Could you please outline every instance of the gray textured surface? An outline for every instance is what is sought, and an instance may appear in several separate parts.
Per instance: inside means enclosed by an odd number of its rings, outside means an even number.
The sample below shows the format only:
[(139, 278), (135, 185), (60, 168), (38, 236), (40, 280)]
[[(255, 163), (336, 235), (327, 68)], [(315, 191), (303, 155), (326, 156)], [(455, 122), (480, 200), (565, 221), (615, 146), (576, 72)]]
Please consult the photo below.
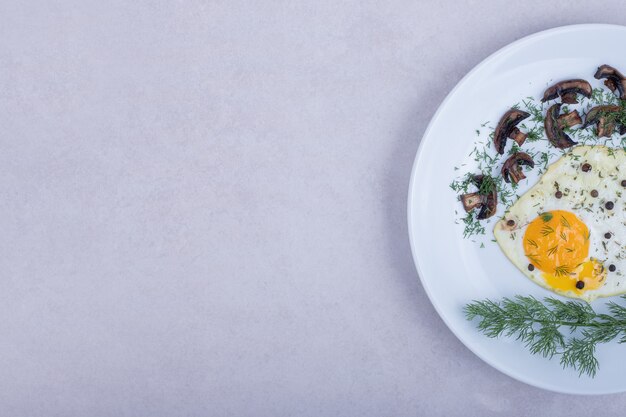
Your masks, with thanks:
[(603, 416), (622, 415), (626, 405), (624, 394), (592, 399), (552, 394), (519, 383), (488, 367), (460, 344), (438, 318), (418, 282), (408, 244), (404, 209), (410, 169), (420, 136), (439, 103), (461, 76), (493, 51), (525, 35), (558, 25), (587, 22), (621, 23), (619, 1), (574, 7), (570, 1), (538, 2), (293, 1), (121, 2), (49, 1), (37, 3), (0, 0), (0, 335), (0, 416), (398, 416), (585, 415), (600, 406)]

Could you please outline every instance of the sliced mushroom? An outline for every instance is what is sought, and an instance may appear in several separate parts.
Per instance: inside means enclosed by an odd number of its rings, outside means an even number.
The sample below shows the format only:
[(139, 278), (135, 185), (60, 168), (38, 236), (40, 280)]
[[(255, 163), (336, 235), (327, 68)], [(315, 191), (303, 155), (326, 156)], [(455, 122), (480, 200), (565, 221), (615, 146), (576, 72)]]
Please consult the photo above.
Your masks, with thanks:
[(521, 132), (516, 126), (511, 132), (508, 137), (512, 139), (520, 146), (523, 144), (528, 136), (528, 134), (526, 133)]
[[(587, 127), (593, 124), (597, 126), (596, 133), (598, 137), (609, 137), (613, 134), (616, 124), (615, 117), (610, 115), (621, 111), (621, 107), (617, 105), (601, 105), (592, 108), (587, 112), (583, 128)], [(624, 126), (620, 124), (620, 135), (624, 130)]]
[(597, 79), (605, 79), (604, 83), (613, 93), (617, 90), (619, 98), (626, 101), (626, 77), (619, 71), (613, 67), (606, 65), (601, 65), (593, 76)]
[(480, 190), (477, 192), (465, 194), (460, 197), (465, 210), (469, 212), (478, 207), (482, 208), (481, 209), (477, 216), (477, 219), (482, 220), (490, 217), (495, 214), (497, 207), (497, 190), (495, 184), (491, 178), (488, 187), (483, 187), (483, 183), (487, 177), (483, 175), (475, 175), (472, 180), (473, 184)]
[(550, 107), (547, 112), (544, 122), (545, 131), (548, 138), (552, 145), (558, 148), (563, 149), (570, 147), (576, 144), (561, 128), (558, 122), (561, 104), (557, 103)]
[(622, 109), (617, 105), (601, 105), (592, 108), (586, 113), (585, 122), (583, 128), (587, 127), (598, 122), (599, 118), (605, 115), (612, 113), (618, 112)]
[(483, 202), (482, 196), (477, 192), (465, 194), (461, 196), (461, 200), (464, 208), (466, 212), (471, 212), (474, 208), (482, 206)]
[(562, 103), (567, 104), (577, 104), (578, 102), (576, 93), (565, 93), (567, 94), (563, 94), (563, 95), (561, 98)]
[(527, 154), (523, 152), (517, 152), (510, 156), (505, 162), (502, 167), (501, 171), (503, 178), (507, 183), (512, 182), (516, 184), (521, 180), (525, 178), (522, 167), (527, 166), (533, 168), (535, 164), (532, 158)]
[(615, 129), (615, 123), (607, 120), (608, 119), (604, 117), (600, 117), (598, 120), (597, 128), (596, 133), (598, 137), (611, 137)]
[(511, 135), (519, 122), (529, 117), (529, 113), (516, 109), (511, 109), (505, 113), (500, 120), (494, 132), (494, 144), (496, 149), (499, 154), (504, 154), (504, 150), (507, 138), (511, 137)]
[(560, 115), (558, 118), (558, 124), (560, 129), (568, 128), (583, 123), (583, 122), (577, 110), (564, 114)]
[(541, 101), (544, 102), (560, 97), (563, 103), (573, 104), (577, 103), (577, 99), (576, 95), (580, 94), (588, 98), (591, 97), (592, 91), (592, 87), (586, 80), (580, 79), (572, 79), (559, 82), (547, 89), (544, 93), (544, 95)]

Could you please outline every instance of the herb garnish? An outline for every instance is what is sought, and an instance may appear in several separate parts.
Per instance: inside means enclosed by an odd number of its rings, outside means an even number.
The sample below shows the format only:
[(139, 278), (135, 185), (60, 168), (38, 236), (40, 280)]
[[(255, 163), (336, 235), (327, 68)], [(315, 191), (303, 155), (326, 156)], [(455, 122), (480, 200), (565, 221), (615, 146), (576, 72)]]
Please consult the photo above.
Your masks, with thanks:
[[(531, 296), (517, 296), (513, 298), (505, 298), (498, 302), (490, 300), (475, 301), (465, 306), (464, 310), (467, 320), (479, 319), (477, 328), (488, 337), (495, 338), (502, 336), (513, 337), (523, 342), (532, 354), (538, 354), (550, 359), (555, 356), (560, 356), (560, 363), (565, 368), (571, 367), (579, 372), (579, 376), (585, 374), (593, 378), (600, 366), (594, 352), (597, 345), (619, 338), (618, 343), (626, 343), (626, 307), (610, 302), (606, 303), (610, 314), (597, 314), (587, 302), (563, 301), (549, 297), (542, 302)], [(626, 300), (626, 295), (621, 295), (621, 299)]]

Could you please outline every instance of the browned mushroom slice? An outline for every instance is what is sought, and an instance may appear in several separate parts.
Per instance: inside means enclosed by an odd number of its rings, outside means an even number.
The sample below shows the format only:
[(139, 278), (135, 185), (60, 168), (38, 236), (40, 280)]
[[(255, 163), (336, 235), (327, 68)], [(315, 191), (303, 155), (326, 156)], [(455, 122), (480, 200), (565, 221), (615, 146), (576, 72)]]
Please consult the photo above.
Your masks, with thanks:
[(516, 109), (511, 109), (505, 113), (500, 120), (494, 132), (494, 144), (496, 149), (499, 154), (504, 154), (504, 150), (507, 138), (509, 138), (518, 123), (530, 116), (529, 113)]
[(558, 118), (558, 124), (560, 129), (568, 128), (583, 123), (583, 122), (577, 110), (564, 114), (560, 115)]
[(572, 79), (559, 82), (547, 89), (544, 93), (544, 95), (541, 101), (544, 102), (560, 97), (563, 103), (573, 104), (577, 103), (576, 95), (580, 94), (588, 98), (591, 97), (592, 91), (592, 87), (586, 80), (580, 79)]
[(461, 196), (461, 201), (466, 212), (471, 212), (474, 208), (482, 206), (483, 202), (483, 197), (477, 192), (465, 194)]
[[(614, 131), (616, 123), (616, 113), (621, 112), (621, 107), (617, 105), (601, 105), (592, 108), (587, 112), (583, 128), (587, 127), (593, 124), (597, 126), (596, 133), (598, 137), (610, 137)], [(620, 132), (623, 132), (623, 127), (620, 127)]]
[(558, 148), (563, 149), (570, 147), (576, 144), (559, 126), (558, 120), (560, 111), (561, 104), (557, 103), (550, 107), (547, 112), (544, 122), (544, 127), (548, 138), (552, 145)]
[(615, 122), (611, 121), (606, 117), (603, 116), (598, 119), (596, 134), (599, 137), (611, 137), (615, 129)]
[(531, 157), (527, 154), (523, 152), (517, 152), (510, 156), (505, 162), (502, 167), (501, 171), (503, 178), (507, 183), (512, 182), (516, 184), (522, 179), (526, 178), (523, 172), (523, 166), (528, 166), (532, 168), (534, 167), (534, 162)]
[(622, 109), (617, 105), (601, 105), (592, 108), (586, 113), (585, 120), (583, 127), (584, 128), (596, 123), (597, 123), (600, 117), (605, 116), (609, 114), (618, 112)]
[(509, 136), (509, 138), (513, 139), (520, 147), (525, 141), (529, 134), (521, 132), (516, 126), (511, 132)]
[(478, 192), (470, 193), (462, 195), (460, 199), (466, 211), (469, 212), (480, 206), (481, 209), (477, 216), (477, 219), (482, 220), (490, 217), (495, 214), (497, 207), (497, 188), (495, 183), (492, 178), (481, 175), (475, 175), (472, 180), (473, 184), (480, 190)]
[(613, 67), (606, 65), (601, 65), (593, 76), (597, 79), (605, 79), (604, 83), (613, 93), (617, 90), (619, 98), (626, 101), (626, 79), (622, 73)]
[(612, 91), (610, 92), (615, 92), (616, 88), (617, 90), (617, 86), (615, 83), (612, 79), (606, 79), (604, 82), (605, 86), (606, 86)]
[(566, 93), (568, 94), (564, 94), (561, 98), (562, 103), (567, 104), (576, 104), (578, 103), (577, 96), (575, 93)]

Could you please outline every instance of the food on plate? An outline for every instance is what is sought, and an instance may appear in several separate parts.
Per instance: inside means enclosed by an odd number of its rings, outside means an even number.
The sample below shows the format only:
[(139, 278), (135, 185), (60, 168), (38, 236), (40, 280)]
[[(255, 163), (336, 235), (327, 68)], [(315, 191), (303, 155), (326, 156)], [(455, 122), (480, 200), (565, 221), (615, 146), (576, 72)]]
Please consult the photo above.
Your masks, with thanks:
[(611, 137), (617, 124), (619, 127), (619, 131), (620, 135), (626, 133), (626, 120), (623, 120), (621, 107), (617, 105), (600, 105), (590, 109), (587, 113), (585, 122), (583, 128), (593, 125), (596, 125), (596, 135), (599, 137)]
[(557, 103), (548, 108), (544, 122), (544, 126), (547, 138), (554, 147), (562, 149), (568, 148), (576, 144), (564, 130), (562, 123), (559, 123), (561, 104)]
[(503, 252), (520, 271), (534, 282), (561, 295), (588, 300), (619, 294), (626, 293), (626, 230), (624, 213), (626, 209), (626, 151), (597, 145), (576, 147), (551, 165), (538, 182), (516, 201), (494, 227), (494, 235)]
[(531, 168), (533, 168), (535, 164), (531, 156), (526, 153), (522, 152), (516, 152), (509, 157), (504, 163), (502, 167), (501, 172), (504, 181), (508, 183), (512, 182), (517, 184), (521, 179), (525, 179), (526, 177), (522, 170), (522, 166), (528, 166)]
[[(544, 298), (543, 302), (531, 296), (518, 296), (511, 298), (505, 298), (500, 301), (486, 300), (474, 301), (463, 307), (467, 320), (478, 319), (477, 328), (487, 336), (493, 338), (504, 336), (515, 338), (524, 343), (531, 353), (541, 355), (550, 359), (556, 355), (560, 356), (560, 363), (564, 368), (571, 367), (578, 371), (580, 376), (584, 374), (594, 378), (599, 368), (599, 363), (595, 355), (596, 346), (601, 343), (606, 343), (615, 340), (622, 344), (626, 337), (626, 308), (613, 302), (607, 303), (606, 309), (610, 314), (596, 312), (588, 303), (565, 301), (554, 298)], [(622, 300), (626, 302), (626, 296), (622, 295)], [(584, 330), (576, 334), (575, 330)]]
[(461, 198), (462, 203), (466, 212), (470, 212), (476, 208), (481, 208), (476, 218), (480, 220), (486, 219), (492, 216), (496, 213), (497, 205), (497, 188), (491, 177), (482, 175), (472, 176), (472, 183), (479, 189), (472, 193), (464, 194)]
[(499, 154), (504, 154), (505, 145), (508, 138), (514, 139), (519, 146), (526, 140), (527, 134), (522, 133), (516, 126), (523, 120), (529, 117), (529, 113), (518, 109), (512, 108), (505, 113), (500, 120), (494, 132), (493, 141), (496, 149)]
[(560, 115), (557, 119), (558, 124), (561, 129), (569, 128), (583, 123), (583, 122), (577, 110), (564, 114)]
[[(596, 313), (588, 303), (597, 298), (619, 295), (626, 301), (626, 135), (626, 77), (614, 67), (602, 64), (593, 75), (609, 89), (595, 88), (584, 79), (570, 79), (556, 83), (545, 90), (540, 101), (527, 97), (507, 110), (490, 134), (490, 141), (479, 142), (470, 153), (474, 163), (473, 170), (449, 184), (458, 193), (467, 215), (461, 218), (464, 238), (484, 235), (492, 216), (497, 219), (493, 230), (495, 241), (509, 260), (531, 281), (554, 293), (587, 302), (565, 301), (548, 297), (541, 301), (531, 296), (518, 296), (495, 301), (488, 299), (470, 302), (464, 309), (468, 321), (477, 319), (477, 329), (490, 337), (511, 336), (521, 340), (532, 353), (547, 357), (560, 356), (561, 364), (593, 377), (600, 366), (595, 354), (596, 345), (614, 340), (626, 341), (626, 306), (607, 302), (607, 314)], [(524, 170), (533, 169), (530, 179), (521, 184), (526, 177)], [(503, 207), (503, 212), (496, 217), (498, 207)], [(581, 332), (568, 334), (567, 329)], [(471, 193), (470, 186), (479, 188)]]
[(592, 87), (586, 80), (580, 79), (572, 79), (559, 82), (548, 88), (545, 92), (541, 101), (544, 102), (555, 99), (560, 96), (562, 103), (571, 104), (577, 103), (577, 94), (580, 94), (588, 98), (591, 97), (592, 91)]
[(605, 79), (604, 83), (613, 93), (617, 90), (619, 98), (622, 100), (626, 100), (626, 79), (622, 73), (616, 69), (611, 66), (605, 64), (599, 67), (594, 75), (594, 78), (599, 79)]

